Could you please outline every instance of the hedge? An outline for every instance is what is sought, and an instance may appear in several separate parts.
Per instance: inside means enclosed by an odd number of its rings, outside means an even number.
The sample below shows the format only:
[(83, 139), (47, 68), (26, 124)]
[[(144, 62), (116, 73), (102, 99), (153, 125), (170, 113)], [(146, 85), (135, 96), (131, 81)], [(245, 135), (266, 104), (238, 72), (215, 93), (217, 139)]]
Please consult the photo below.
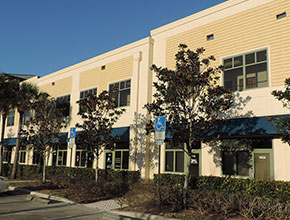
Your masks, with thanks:
[[(72, 168), (68, 167), (48, 166), (46, 169), (47, 175), (47, 179), (58, 176), (71, 177), (83, 179), (94, 180), (95, 178), (95, 169), (91, 168)], [(140, 171), (128, 171), (120, 170), (122, 171), (114, 170), (107, 170), (99, 169), (99, 180), (109, 182), (115, 181), (120, 182), (125, 182), (129, 184), (132, 184), (140, 181)], [(18, 165), (17, 172), (17, 178), (22, 179), (40, 179), (42, 174), (38, 166), (30, 165)], [(4, 176), (10, 177), (13, 164), (4, 164)]]
[[(235, 178), (225, 177), (203, 176), (197, 177), (190, 177), (189, 188), (195, 190), (206, 190), (222, 192), (227, 193), (237, 193), (250, 195), (259, 197), (263, 197), (272, 199), (276, 199), (282, 202), (290, 201), (290, 182), (278, 181), (270, 181), (254, 179), (249, 179)], [(161, 185), (168, 186), (173, 186), (173, 185), (182, 187), (184, 182), (184, 175), (165, 174), (161, 174)], [(157, 183), (157, 175), (154, 175), (154, 182)]]

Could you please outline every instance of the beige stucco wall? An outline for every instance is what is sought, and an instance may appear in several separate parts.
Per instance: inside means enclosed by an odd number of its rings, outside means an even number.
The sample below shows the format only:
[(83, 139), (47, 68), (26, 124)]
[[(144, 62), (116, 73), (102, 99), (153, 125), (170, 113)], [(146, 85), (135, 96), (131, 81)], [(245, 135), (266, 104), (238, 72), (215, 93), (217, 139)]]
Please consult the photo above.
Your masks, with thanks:
[(202, 163), (199, 165), (203, 168), (202, 169), (201, 175), (208, 176), (212, 175), (217, 176), (221, 176), (222, 174), (221, 160), (221, 156), (220, 147), (216, 145), (218, 145), (219, 144), (212, 145), (202, 143), (201, 153), (202, 159), (200, 163)]
[(288, 144), (284, 143), (279, 139), (274, 139), (273, 142), (273, 147), (274, 167), (274, 176), (275, 180), (277, 180), (290, 181), (290, 168), (289, 164), (290, 152), (290, 147)]
[[(277, 0), (240, 13), (239, 13), (185, 32), (172, 36), (168, 37), (166, 41), (166, 66), (170, 68), (175, 68), (175, 54), (177, 51), (177, 46), (181, 43), (187, 44), (190, 48), (195, 49), (199, 47), (205, 47), (207, 55), (216, 55), (217, 61), (212, 64), (216, 65), (221, 64), (220, 58), (224, 56), (228, 56), (241, 53), (259, 48), (269, 47), (270, 55), (270, 69), (272, 86), (282, 86), (286, 77), (290, 75), (290, 60), (287, 55), (290, 48), (290, 19), (287, 17), (277, 20), (276, 15), (290, 10), (290, 0)], [(214, 39), (208, 41), (205, 37), (210, 34), (214, 34)]]
[(72, 76), (71, 76), (60, 79), (52, 80), (48, 83), (43, 85), (40, 85), (39, 87), (41, 91), (46, 92), (52, 96), (52, 97), (56, 97), (64, 95), (70, 94), (72, 90)]
[(85, 90), (89, 88), (97, 87), (100, 92), (104, 90), (108, 90), (108, 87), (109, 83), (116, 82), (122, 80), (131, 78), (133, 74), (133, 56), (128, 56), (130, 57), (123, 58), (119, 60), (114, 61), (105, 65), (105, 69), (103, 71), (100, 66), (80, 73), (80, 78), (79, 89), (80, 91)]

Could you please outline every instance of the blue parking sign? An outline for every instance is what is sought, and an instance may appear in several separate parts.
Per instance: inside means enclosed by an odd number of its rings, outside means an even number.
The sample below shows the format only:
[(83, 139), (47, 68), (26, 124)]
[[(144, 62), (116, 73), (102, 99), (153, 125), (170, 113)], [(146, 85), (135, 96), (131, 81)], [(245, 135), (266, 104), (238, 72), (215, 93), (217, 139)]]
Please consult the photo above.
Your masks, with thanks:
[(75, 127), (71, 127), (70, 130), (70, 138), (75, 138), (76, 136), (76, 128)]
[(155, 131), (165, 131), (166, 129), (166, 117), (164, 116), (158, 116), (160, 117), (156, 117), (155, 120)]

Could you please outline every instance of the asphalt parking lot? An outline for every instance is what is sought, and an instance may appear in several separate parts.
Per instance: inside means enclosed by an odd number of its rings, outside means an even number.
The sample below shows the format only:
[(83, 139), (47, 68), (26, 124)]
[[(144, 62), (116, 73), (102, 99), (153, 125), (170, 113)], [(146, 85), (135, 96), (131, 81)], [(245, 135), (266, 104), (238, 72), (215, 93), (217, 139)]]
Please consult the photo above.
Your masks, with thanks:
[(17, 220), (43, 220), (41, 219), (50, 220), (73, 219), (73, 220), (80, 219), (88, 220), (91, 219), (117, 219), (113, 216), (109, 216), (105, 211), (101, 211), (81, 205), (77, 204), (68, 204), (56, 201), (50, 201), (48, 204), (48, 201), (37, 198), (33, 198), (27, 194), (19, 192), (11, 191), (10, 192), (0, 193), (0, 220), (11, 220), (9, 219)]

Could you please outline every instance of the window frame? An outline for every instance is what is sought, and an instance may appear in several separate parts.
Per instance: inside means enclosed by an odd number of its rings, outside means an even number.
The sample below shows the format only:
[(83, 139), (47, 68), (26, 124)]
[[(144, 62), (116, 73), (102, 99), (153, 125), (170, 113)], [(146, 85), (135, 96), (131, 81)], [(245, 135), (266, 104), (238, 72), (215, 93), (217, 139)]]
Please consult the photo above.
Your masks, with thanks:
[[(10, 110), (7, 116), (6, 126), (9, 127), (10, 126), (14, 126), (15, 120), (15, 108), (14, 110)], [(11, 115), (13, 112), (13, 116)], [(11, 119), (12, 118), (14, 119)]]
[[(225, 87), (225, 71), (230, 70), (239, 69), (237, 68), (242, 68), (243, 73), (242, 77), (243, 81), (243, 89), (239, 91), (238, 84), (237, 84), (237, 90), (233, 90), (233, 92), (241, 92), (250, 90), (255, 89), (261, 89), (270, 87), (271, 82), (269, 81), (271, 80), (270, 75), (270, 48), (268, 47), (260, 47), (262, 48), (257, 48), (253, 50), (250, 50), (239, 53), (226, 56), (220, 58), (222, 64), (224, 67), (225, 60), (230, 59), (232, 59), (232, 67), (230, 68), (224, 68), (224, 70), (221, 79), (221, 85)], [(247, 77), (246, 68), (252, 66), (253, 66), (257, 65), (265, 63), (266, 63), (266, 76), (267, 80), (266, 81), (267, 85), (262, 87), (257, 87), (247, 88)], [(257, 61), (257, 53), (262, 51), (266, 51), (266, 58), (268, 58), (264, 61)], [(246, 64), (246, 55), (252, 54), (253, 52), (254, 54), (255, 61), (254, 63)], [(243, 64), (240, 66), (235, 67), (234, 64), (234, 58), (238, 57), (242, 55), (242, 60)], [(256, 78), (256, 83), (258, 83), (257, 80)]]
[[(12, 147), (8, 146), (4, 146), (3, 151), (3, 163), (7, 163), (9, 164), (11, 163), (12, 155)], [(9, 161), (7, 160), (9, 157)]]
[[(53, 157), (55, 156), (52, 155), (52, 166), (58, 166), (63, 167), (67, 166), (68, 158), (67, 160), (68, 154), (68, 149), (67, 144), (62, 144), (62, 147), (58, 146), (57, 149), (52, 152), (52, 154), (56, 154), (56, 158), (55, 163), (54, 165), (54, 161)], [(62, 154), (62, 161), (60, 165), (59, 163), (59, 158), (61, 152), (63, 155)], [(64, 152), (65, 154), (66, 152), (66, 157), (64, 158)], [(65, 161), (65, 165), (63, 162)], [(65, 145), (66, 147), (66, 148), (64, 147)], [(63, 159), (64, 159), (65, 159), (64, 161)]]
[[(163, 173), (167, 174), (185, 174), (188, 170), (188, 164), (191, 159), (187, 153), (183, 149), (179, 148), (171, 149), (166, 149), (166, 144), (168, 144), (168, 142), (165, 142), (164, 146), (163, 155), (164, 160), (163, 167), (164, 165), (163, 172)], [(174, 158), (173, 165), (173, 171), (166, 171), (166, 152), (170, 152), (168, 151), (183, 151), (184, 153), (184, 171), (182, 172), (176, 172), (175, 169), (176, 165), (175, 162), (176, 158)], [(200, 144), (197, 148), (193, 149), (192, 150), (191, 154), (198, 154), (198, 168), (199, 176), (202, 175), (202, 154), (201, 147), (202, 149), (202, 144)], [(184, 143), (184, 148), (185, 150), (186, 145)], [(174, 157), (176, 157), (175, 155)]]
[[(93, 157), (92, 166), (90, 167), (88, 167), (88, 162), (89, 154), (93, 154), (93, 152), (89, 152), (85, 149), (78, 149), (76, 148), (75, 156), (74, 167), (81, 168), (93, 168), (94, 160), (94, 159)], [(82, 154), (85, 154), (85, 165), (83, 166), (82, 167), (81, 162)], [(77, 160), (77, 155), (78, 151), (80, 154), (80, 158), (78, 162)], [(78, 163), (80, 164), (77, 164)]]
[[(27, 160), (27, 147), (25, 146), (20, 146), (19, 151), (19, 164), (26, 164)], [(24, 157), (24, 161), (22, 160)]]
[[(177, 148), (167, 148), (167, 145), (171, 143), (167, 142), (166, 141), (164, 148), (164, 173), (170, 173), (179, 174), (183, 174), (185, 173), (187, 168), (186, 164), (187, 164), (186, 154), (184, 150), (185, 146), (185, 143), (183, 149), (181, 148), (175, 147)], [(183, 172), (176, 171), (176, 162), (177, 152), (183, 152)], [(168, 152), (172, 152), (173, 154), (173, 159), (172, 164), (173, 162), (172, 168), (173, 166), (173, 170), (171, 171), (166, 170), (166, 153)]]
[[(56, 106), (57, 110), (59, 108), (67, 107), (68, 108), (67, 112), (68, 113), (64, 116), (69, 117), (71, 113), (71, 94), (66, 94), (68, 95), (64, 95), (56, 97)], [(58, 106), (60, 105), (64, 105), (63, 107)], [(68, 106), (66, 106), (63, 104), (68, 104)], [(66, 99), (64, 98), (68, 99), (69, 100), (63, 101)], [(62, 101), (61, 102), (57, 100), (61, 100), (62, 98)], [(67, 98), (66, 97), (69, 97)]]
[[(96, 88), (98, 87), (95, 87), (93, 88), (80, 91), (79, 101), (80, 100), (81, 100), (85, 98), (87, 94), (91, 94), (95, 96), (97, 96), (98, 89)], [(89, 92), (93, 91), (92, 92), (92, 93)], [(83, 96), (82, 94), (83, 92)]]
[[(117, 103), (117, 107), (129, 107), (131, 104), (131, 95), (132, 79), (130, 78), (128, 79), (127, 79), (119, 81), (114, 82), (109, 84), (108, 89), (110, 95), (111, 93), (110, 87), (113, 86), (118, 83), (117, 100), (118, 98)], [(128, 90), (129, 88), (129, 103), (128, 105), (128, 101), (126, 105), (122, 106), (120, 105), (121, 103), (121, 95), (120, 95), (122, 91), (124, 91)], [(130, 81), (130, 87), (127, 87), (123, 89), (120, 89), (121, 82), (122, 83), (124, 82), (126, 84), (127, 84), (127, 81)]]
[[(247, 176), (235, 175), (231, 175), (232, 178), (241, 178), (248, 179), (246, 178), (254, 179), (255, 174), (254, 173), (255, 169), (254, 164), (254, 157), (255, 153), (269, 153), (270, 157), (270, 179), (273, 180), (274, 180), (274, 161), (273, 150), (274, 142), (273, 144), (274, 138), (272, 138), (271, 141), (271, 148), (262, 148), (255, 146), (251, 152), (251, 157), (249, 161), (249, 166), (250, 164), (249, 171), (249, 175)], [(221, 175), (224, 176), (228, 176), (228, 175), (223, 173), (223, 148), (221, 151)], [(237, 138), (232, 138), (235, 139), (239, 139)]]
[(27, 109), (23, 115), (22, 124), (24, 125), (28, 124), (26, 123), (30, 121), (32, 117), (32, 113), (30, 109), (28, 109), (28, 111)]
[[(129, 148), (125, 148), (121, 147), (119, 149), (117, 145), (114, 150), (106, 149), (104, 151), (104, 168), (107, 169), (119, 170), (123, 170), (127, 171), (130, 170), (130, 142), (128, 142), (128, 147)], [(112, 153), (112, 166), (111, 168), (107, 168), (106, 165), (106, 157), (107, 153)], [(116, 168), (116, 152), (121, 152), (120, 168)], [(123, 165), (124, 152), (128, 152), (128, 168), (124, 168)], [(118, 143), (120, 144), (124, 144), (123, 143), (127, 145), (127, 143), (124, 142), (126, 141), (122, 141), (115, 144), (119, 145), (118, 144)]]

